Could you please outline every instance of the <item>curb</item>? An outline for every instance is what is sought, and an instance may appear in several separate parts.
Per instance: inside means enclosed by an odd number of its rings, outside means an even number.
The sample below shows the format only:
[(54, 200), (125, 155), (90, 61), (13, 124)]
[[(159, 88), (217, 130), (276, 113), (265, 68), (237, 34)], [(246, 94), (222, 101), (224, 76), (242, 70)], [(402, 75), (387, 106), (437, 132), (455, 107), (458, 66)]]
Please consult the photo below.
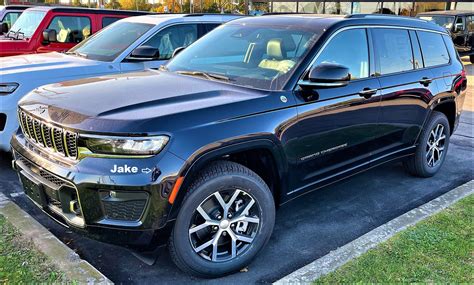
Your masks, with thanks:
[(387, 240), (397, 233), (439, 212), (460, 200), (474, 193), (474, 180), (464, 184), (423, 205), (408, 212), (367, 233), (351, 242), (337, 249), (284, 277), (272, 284), (306, 283), (310, 283), (319, 278), (330, 273), (351, 260), (356, 258), (368, 251), (370, 249)]
[(22, 236), (32, 241), (38, 250), (47, 256), (50, 260), (59, 270), (63, 272), (70, 281), (82, 284), (114, 284), (108, 278), (86, 261), (81, 259), (79, 255), (69, 248), (38, 222), (28, 214), (17, 206), (14, 202), (10, 201), (4, 194), (0, 193), (0, 213), (20, 232)]

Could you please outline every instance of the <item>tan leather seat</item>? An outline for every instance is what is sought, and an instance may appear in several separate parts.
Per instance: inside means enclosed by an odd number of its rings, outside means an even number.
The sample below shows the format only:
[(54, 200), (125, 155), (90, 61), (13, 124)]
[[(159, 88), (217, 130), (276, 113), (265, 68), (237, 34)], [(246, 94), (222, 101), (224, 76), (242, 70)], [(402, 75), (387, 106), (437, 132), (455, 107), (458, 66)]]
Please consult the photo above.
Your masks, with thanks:
[(267, 44), (267, 54), (268, 58), (263, 60), (259, 63), (259, 67), (269, 69), (275, 70), (281, 73), (286, 73), (296, 64), (293, 60), (285, 59), (286, 55), (286, 50), (282, 50), (283, 44), (283, 39), (270, 39)]
[(82, 33), (83, 39), (87, 39), (91, 34), (91, 29), (89, 25), (87, 25), (87, 26), (83, 28)]

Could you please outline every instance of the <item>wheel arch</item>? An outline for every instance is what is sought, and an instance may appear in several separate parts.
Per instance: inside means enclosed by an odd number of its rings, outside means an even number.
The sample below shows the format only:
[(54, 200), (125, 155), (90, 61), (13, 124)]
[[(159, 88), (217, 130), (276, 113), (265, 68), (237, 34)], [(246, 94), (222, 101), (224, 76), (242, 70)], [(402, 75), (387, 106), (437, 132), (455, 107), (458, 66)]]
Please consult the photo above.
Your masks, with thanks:
[(456, 103), (454, 99), (451, 99), (447, 98), (447, 99), (439, 101), (438, 103), (433, 105), (432, 110), (430, 116), (433, 112), (437, 111), (444, 114), (447, 118), (449, 123), (450, 129), (450, 134), (452, 135), (454, 131), (455, 127), (456, 119)]
[(193, 159), (187, 162), (180, 176), (183, 180), (179, 188), (168, 216), (168, 221), (173, 220), (176, 218), (186, 194), (186, 190), (191, 184), (195, 176), (212, 161), (221, 160), (227, 160), (236, 162), (241, 164), (255, 172), (265, 181), (272, 192), (276, 206), (279, 206), (281, 194), (287, 191), (287, 183), (286, 179), (288, 170), (288, 165), (285, 159), (280, 145), (269, 139), (258, 139), (249, 141), (236, 143), (201, 152), (193, 156)]

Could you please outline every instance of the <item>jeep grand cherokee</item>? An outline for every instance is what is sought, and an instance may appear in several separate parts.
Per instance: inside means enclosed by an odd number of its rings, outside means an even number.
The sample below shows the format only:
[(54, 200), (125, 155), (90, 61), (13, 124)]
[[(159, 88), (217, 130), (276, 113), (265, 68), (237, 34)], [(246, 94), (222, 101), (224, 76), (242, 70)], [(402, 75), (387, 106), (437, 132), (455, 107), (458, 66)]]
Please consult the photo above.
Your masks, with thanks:
[(382, 163), (401, 157), (408, 172), (422, 178), (437, 174), (445, 160), (450, 138), (458, 123), (466, 87), (465, 72), (451, 40), (445, 29), (427, 21), (386, 16), (325, 17), (310, 15), (274, 15), (235, 20), (216, 29), (183, 51), (161, 70), (107, 76), (48, 85), (33, 91), (20, 102), (18, 112), (21, 128), (11, 141), (14, 157), (13, 166), (18, 172), (27, 194), (44, 211), (72, 228), (101, 240), (135, 246), (158, 245), (168, 241), (172, 258), (179, 268), (196, 276), (215, 277), (237, 271), (250, 263), (269, 240), (275, 220), (275, 208), (298, 196)]

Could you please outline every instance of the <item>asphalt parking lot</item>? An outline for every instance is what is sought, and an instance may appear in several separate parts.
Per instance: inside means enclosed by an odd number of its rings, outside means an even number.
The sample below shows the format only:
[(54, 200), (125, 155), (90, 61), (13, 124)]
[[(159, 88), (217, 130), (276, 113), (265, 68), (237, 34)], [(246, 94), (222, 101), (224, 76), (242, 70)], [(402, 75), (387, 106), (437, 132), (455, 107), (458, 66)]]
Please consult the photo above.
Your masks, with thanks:
[[(125, 249), (84, 238), (57, 224), (44, 215), (23, 194), (15, 173), (11, 170), (9, 153), (0, 153), (0, 191), (7, 195), (69, 246), (116, 283), (178, 283), (183, 284), (190, 281), (210, 283), (265, 283), (274, 281), (301, 267), (394, 218), (441, 195), (454, 188), (474, 178), (474, 103), (473, 86), (471, 84), (460, 126), (452, 138), (446, 162), (440, 172), (435, 177), (428, 179), (416, 178), (406, 175), (400, 162), (384, 165), (307, 195), (283, 206), (278, 210), (275, 229), (269, 244), (256, 260), (249, 266), (248, 271), (215, 280), (201, 280), (186, 276), (176, 268), (170, 259), (166, 248), (159, 249), (157, 263), (151, 266), (145, 264), (133, 256), (131, 252)], [(465, 62), (468, 70), (470, 85), (474, 80), (474, 66)]]

